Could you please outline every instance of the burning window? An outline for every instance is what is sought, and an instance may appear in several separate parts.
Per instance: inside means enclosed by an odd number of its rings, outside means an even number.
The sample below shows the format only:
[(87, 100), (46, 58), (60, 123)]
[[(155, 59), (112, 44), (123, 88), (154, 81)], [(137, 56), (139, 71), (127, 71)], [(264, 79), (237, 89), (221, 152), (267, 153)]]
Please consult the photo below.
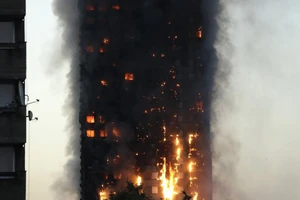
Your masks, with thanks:
[(94, 11), (95, 8), (94, 7), (92, 4), (88, 4), (86, 7), (86, 10), (93, 11)]
[(198, 28), (197, 35), (198, 38), (202, 38), (202, 28), (200, 28), (202, 27)]
[(99, 118), (99, 122), (101, 123), (105, 123), (104, 117), (100, 115)]
[(100, 83), (101, 81), (101, 85), (105, 86), (109, 85), (108, 84), (106, 80), (101, 80)]
[(119, 180), (120, 180), (122, 176), (121, 173), (114, 173), (113, 175), (114, 179)]
[(105, 50), (102, 46), (99, 50), (100, 53), (104, 53), (105, 51)]
[(92, 45), (88, 45), (86, 48), (86, 51), (90, 53), (94, 52), (94, 47)]
[(95, 117), (93, 116), (86, 116), (86, 122), (89, 123), (95, 123)]
[(104, 38), (103, 41), (104, 44), (108, 44), (109, 43), (109, 39), (108, 38)]
[(125, 73), (125, 78), (124, 76), (125, 80), (132, 81), (134, 80), (134, 74), (132, 73)]
[(107, 134), (105, 130), (100, 130), (100, 137), (107, 137)]
[(117, 128), (114, 127), (112, 132), (114, 137), (119, 137), (120, 136), (118, 131)]
[(120, 6), (118, 5), (112, 5), (112, 9), (116, 10), (120, 10)]
[(201, 100), (200, 102), (196, 102), (196, 105), (197, 111), (202, 111), (203, 109), (203, 103)]
[(95, 137), (95, 131), (93, 130), (88, 130), (86, 131), (87, 137), (91, 137), (91, 138)]

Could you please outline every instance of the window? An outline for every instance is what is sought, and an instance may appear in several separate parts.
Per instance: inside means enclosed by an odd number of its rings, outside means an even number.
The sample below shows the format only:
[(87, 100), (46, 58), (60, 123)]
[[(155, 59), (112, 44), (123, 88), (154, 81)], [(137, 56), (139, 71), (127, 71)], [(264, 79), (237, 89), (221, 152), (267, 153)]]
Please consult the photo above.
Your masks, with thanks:
[(0, 43), (14, 43), (15, 41), (15, 37), (14, 22), (0, 22)]
[(13, 84), (0, 84), (0, 107), (4, 107), (11, 103), (12, 103), (15, 98), (15, 92), (14, 88), (15, 89)]
[(0, 172), (14, 172), (15, 170), (15, 152), (13, 147), (7, 146), (4, 146), (0, 147)]
[(134, 74), (132, 73), (125, 73), (125, 75), (124, 79), (129, 81), (133, 81), (134, 79)]
[(93, 130), (87, 130), (86, 133), (87, 133), (87, 137), (91, 137), (91, 138), (95, 137), (95, 131)]
[(95, 123), (95, 119), (94, 116), (86, 116), (86, 122), (89, 123)]
[(100, 130), (100, 137), (107, 137), (107, 134), (105, 130)]

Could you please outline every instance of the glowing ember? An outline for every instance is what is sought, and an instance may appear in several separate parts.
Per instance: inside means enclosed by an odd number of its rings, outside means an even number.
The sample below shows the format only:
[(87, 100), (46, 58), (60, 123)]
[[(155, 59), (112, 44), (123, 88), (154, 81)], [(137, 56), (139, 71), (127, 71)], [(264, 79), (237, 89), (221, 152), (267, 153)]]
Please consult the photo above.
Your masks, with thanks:
[(105, 51), (105, 49), (101, 47), (99, 50), (100, 53), (104, 53)]
[(164, 138), (164, 143), (166, 140), (166, 126), (164, 124), (163, 128)]
[(101, 79), (101, 83), (103, 86), (107, 86), (108, 85), (107, 82), (108, 81), (102, 80)]
[(109, 199), (108, 196), (108, 192), (103, 191), (99, 191), (99, 200), (108, 200)]
[(116, 10), (120, 10), (120, 6), (118, 5), (114, 5), (113, 4), (112, 9)]
[(104, 38), (103, 41), (104, 44), (108, 44), (109, 42), (108, 38)]
[(133, 81), (134, 79), (134, 74), (132, 73), (125, 73), (125, 75), (124, 79), (129, 81)]
[(202, 32), (201, 28), (202, 27), (198, 28), (197, 35), (198, 38), (202, 38)]

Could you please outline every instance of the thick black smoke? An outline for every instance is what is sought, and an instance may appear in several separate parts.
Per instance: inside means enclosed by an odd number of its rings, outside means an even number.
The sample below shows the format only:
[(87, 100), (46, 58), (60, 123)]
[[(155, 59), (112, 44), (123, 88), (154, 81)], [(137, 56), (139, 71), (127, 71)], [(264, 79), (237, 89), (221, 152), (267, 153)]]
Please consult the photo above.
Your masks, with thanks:
[(53, 58), (59, 66), (51, 66), (55, 69), (59, 69), (66, 63), (68, 63), (69, 72), (66, 76), (67, 80), (68, 90), (65, 103), (63, 107), (63, 111), (68, 125), (65, 128), (65, 133), (69, 135), (69, 141), (67, 147), (67, 159), (64, 169), (63, 176), (56, 180), (52, 187), (55, 191), (56, 199), (78, 199), (80, 190), (79, 186), (80, 174), (80, 168), (79, 164), (80, 160), (80, 132), (78, 118), (79, 112), (79, 61), (78, 57), (79, 47), (79, 15), (76, 1), (68, 0), (53, 0), (53, 13), (57, 16), (59, 24), (59, 29), (61, 30), (62, 44), (56, 43), (55, 42), (57, 54)]

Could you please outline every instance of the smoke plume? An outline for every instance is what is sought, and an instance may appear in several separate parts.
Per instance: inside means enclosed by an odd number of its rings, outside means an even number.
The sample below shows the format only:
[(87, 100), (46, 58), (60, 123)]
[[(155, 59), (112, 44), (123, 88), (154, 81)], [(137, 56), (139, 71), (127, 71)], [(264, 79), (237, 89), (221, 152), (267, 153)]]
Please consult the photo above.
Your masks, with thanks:
[(260, 199), (265, 200), (300, 199), (299, 187), (300, 183), (299, 166), (300, 168), (299, 145), (300, 137), (298, 133), (300, 126), (298, 122), (298, 111), (300, 107), (300, 97), (297, 87), (300, 83), (299, 75), (300, 71), (299, 42), (300, 26), (298, 22), (300, 5), (299, 1), (293, 0), (267, 0), (263, 1), (255, 0), (238, 1), (234, 0), (222, 0), (223, 9), (218, 18), (220, 30), (216, 44), (219, 59), (218, 70), (215, 79), (216, 93), (214, 94), (212, 127), (214, 134), (213, 140), (214, 158), (214, 177), (215, 183), (214, 200), (223, 200), (227, 199), (238, 200), (247, 200)]
[(60, 179), (56, 180), (52, 187), (56, 194), (56, 199), (78, 199), (79, 197), (80, 165), (80, 132), (78, 112), (79, 108), (79, 74), (78, 43), (78, 33), (79, 25), (77, 3), (71, 0), (53, 0), (53, 13), (57, 16), (59, 24), (59, 30), (61, 30), (63, 44), (57, 44), (57, 52), (53, 60), (57, 60), (52, 63), (60, 64), (57, 66), (53, 66), (53, 69), (59, 69), (64, 63), (68, 63), (70, 70), (66, 77), (68, 80), (68, 91), (65, 103), (62, 109), (62, 111), (65, 115), (68, 125), (65, 129), (65, 131), (69, 136), (69, 142), (67, 148), (67, 161), (64, 167), (63, 175)]

